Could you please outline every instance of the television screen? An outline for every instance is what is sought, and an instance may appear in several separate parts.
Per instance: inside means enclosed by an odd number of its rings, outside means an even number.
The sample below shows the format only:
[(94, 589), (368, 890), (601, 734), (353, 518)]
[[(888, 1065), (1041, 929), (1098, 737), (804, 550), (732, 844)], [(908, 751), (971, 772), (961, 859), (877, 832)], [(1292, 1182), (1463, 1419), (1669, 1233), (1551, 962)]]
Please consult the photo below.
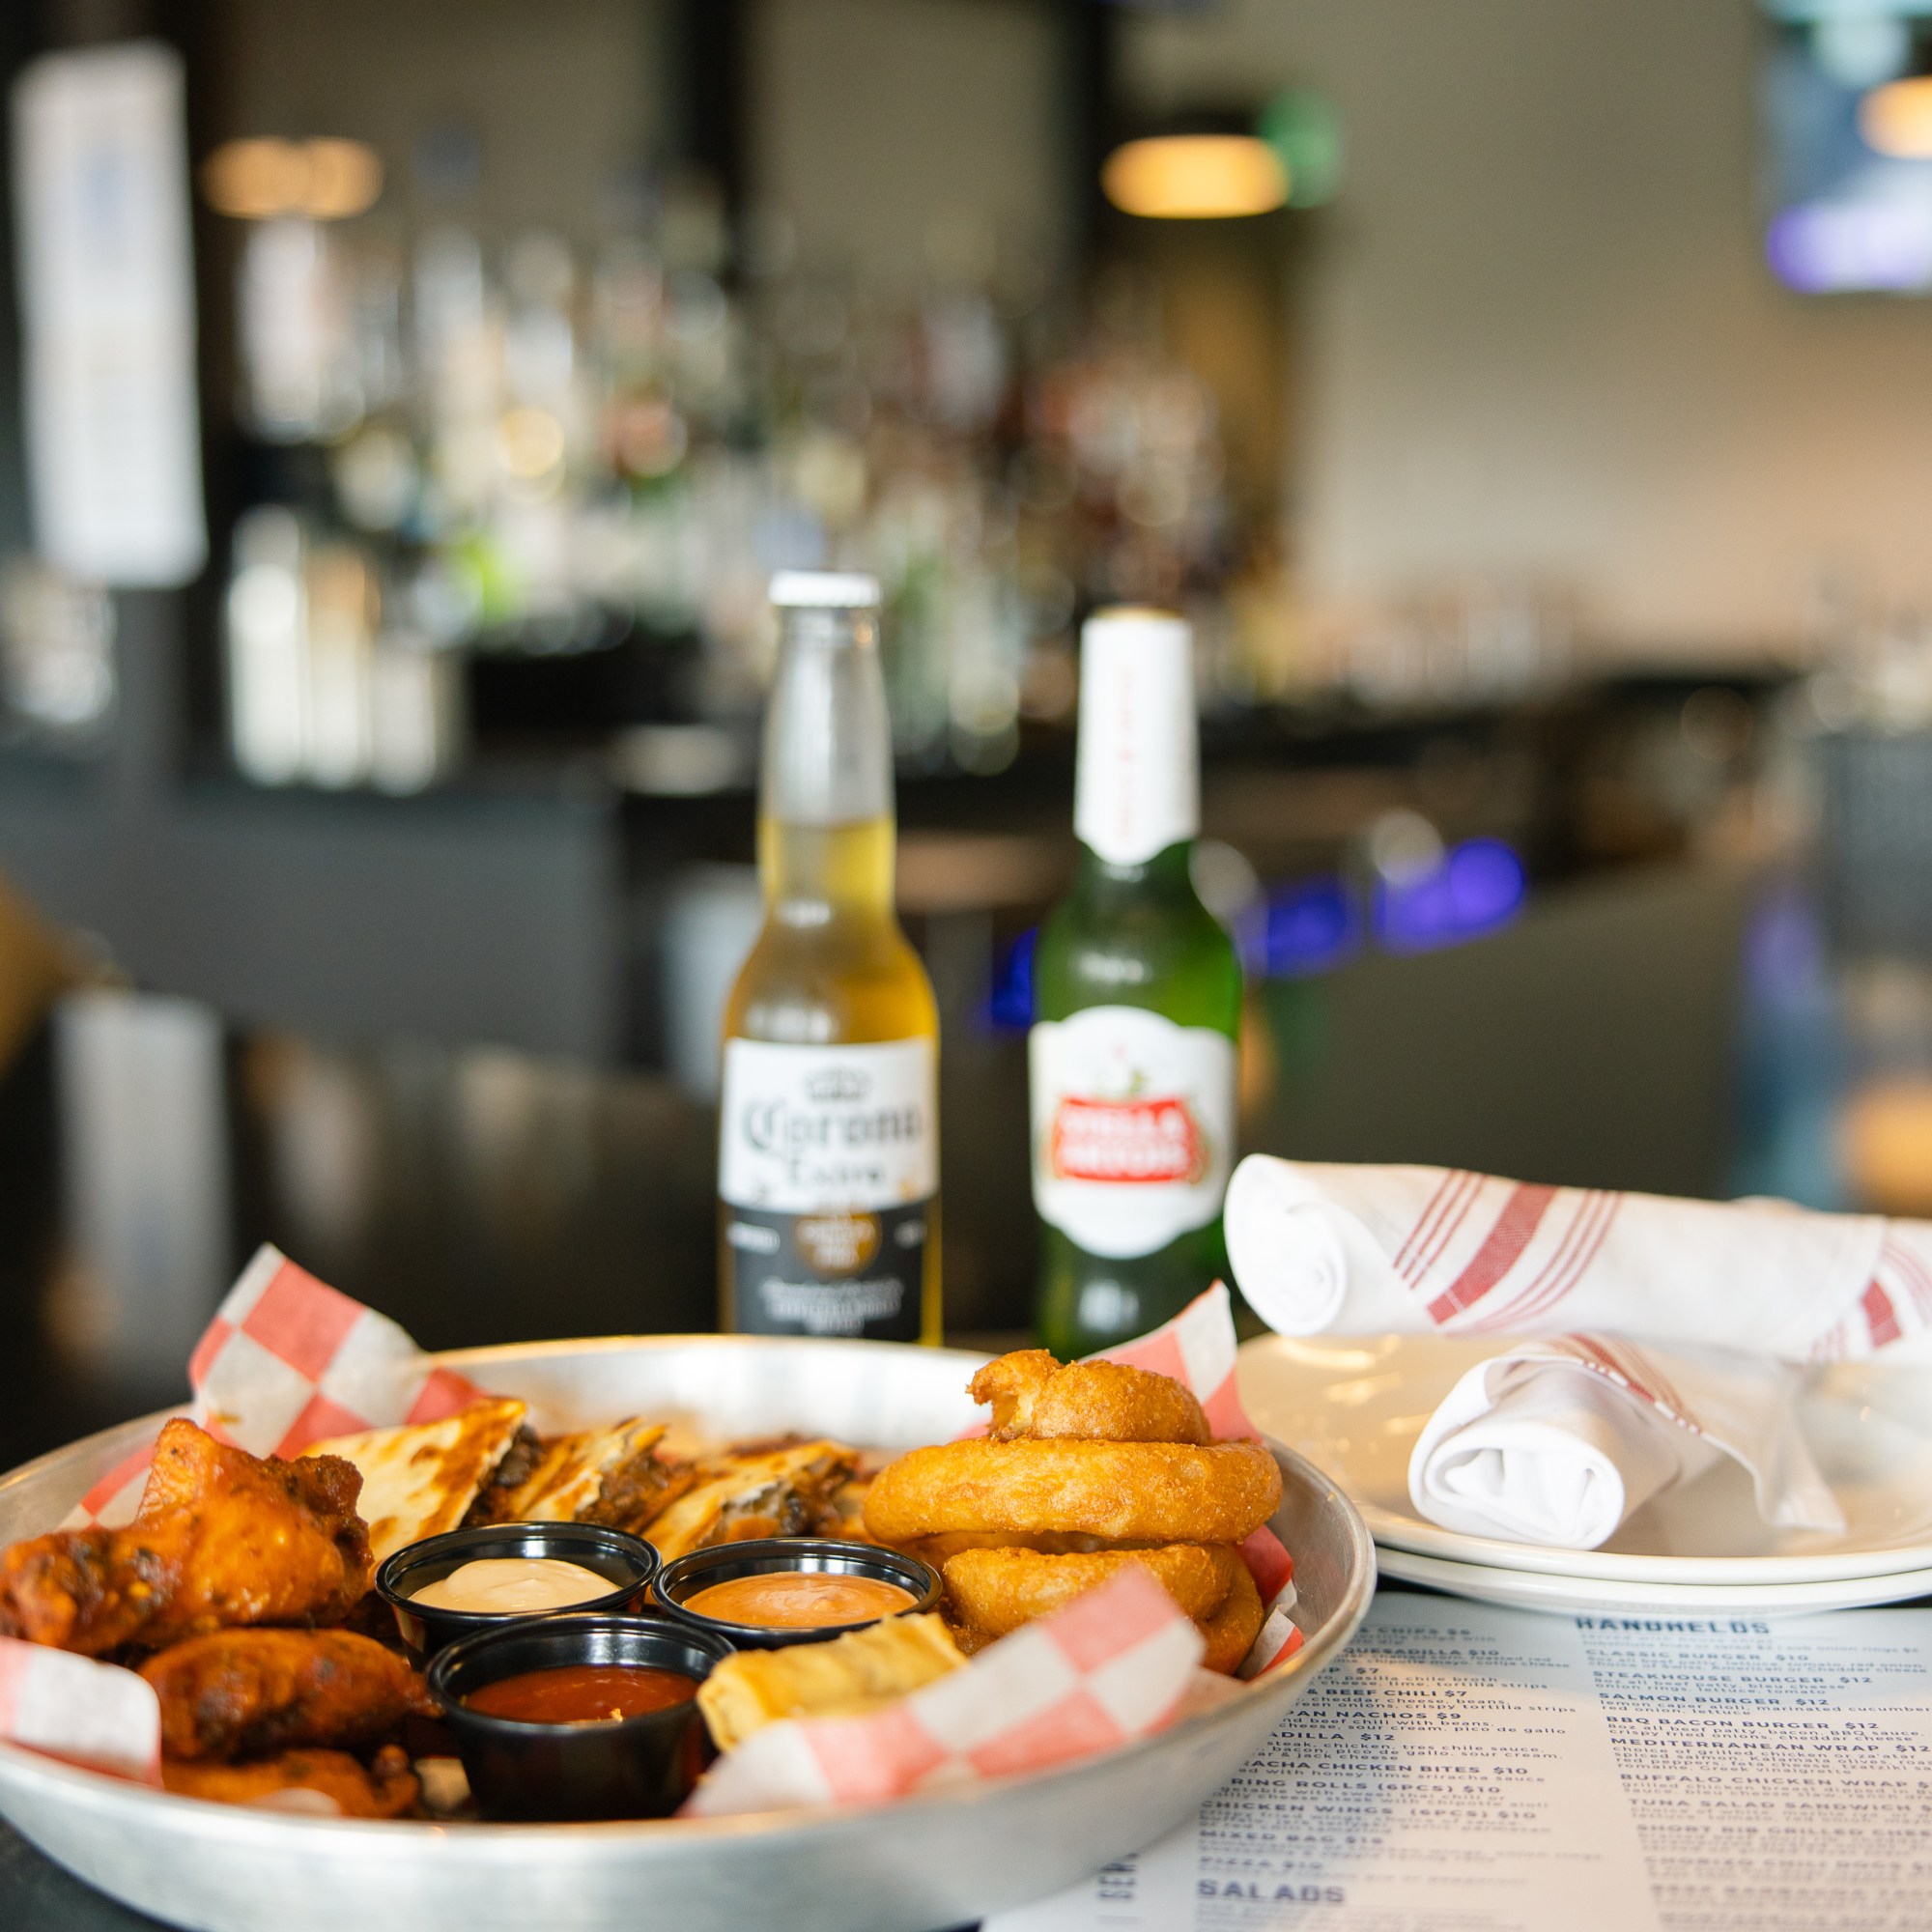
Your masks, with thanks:
[(1762, 77), (1768, 263), (1781, 283), (1803, 293), (1932, 293), (1932, 0), (1763, 0), (1772, 40)]

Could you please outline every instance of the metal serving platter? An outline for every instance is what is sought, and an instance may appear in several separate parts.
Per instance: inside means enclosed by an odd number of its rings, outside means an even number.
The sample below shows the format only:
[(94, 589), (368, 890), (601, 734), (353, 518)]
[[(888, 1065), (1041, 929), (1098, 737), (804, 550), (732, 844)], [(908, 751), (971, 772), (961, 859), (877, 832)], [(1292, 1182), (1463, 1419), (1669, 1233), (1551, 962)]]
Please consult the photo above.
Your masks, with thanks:
[[(713, 1932), (781, 1922), (791, 1932), (934, 1932), (1054, 1891), (1166, 1833), (1250, 1759), (1290, 1706), (1352, 1635), (1374, 1592), (1374, 1548), (1357, 1512), (1321, 1473), (1294, 1452), (1272, 1444), (1285, 1475), (1284, 1502), (1272, 1524), (1294, 1557), (1304, 1647), (1291, 1662), (1229, 1702), (1136, 1746), (1063, 1769), (875, 1804), (715, 1820), (546, 1826), (444, 1825), (329, 1819), (180, 1799), (0, 1743), (0, 1815), (79, 1878), (136, 1909), (205, 1932), (608, 1932), (648, 1926)], [(490, 1389), (527, 1399), (542, 1429), (650, 1414), (714, 1442), (800, 1431), (892, 1450), (952, 1437), (977, 1417), (962, 1387), (982, 1357), (902, 1345), (724, 1337), (616, 1338), (453, 1352), (440, 1358)], [(0, 1478), (0, 1546), (57, 1524), (90, 1486), (157, 1427), (154, 1416), (81, 1440)]]

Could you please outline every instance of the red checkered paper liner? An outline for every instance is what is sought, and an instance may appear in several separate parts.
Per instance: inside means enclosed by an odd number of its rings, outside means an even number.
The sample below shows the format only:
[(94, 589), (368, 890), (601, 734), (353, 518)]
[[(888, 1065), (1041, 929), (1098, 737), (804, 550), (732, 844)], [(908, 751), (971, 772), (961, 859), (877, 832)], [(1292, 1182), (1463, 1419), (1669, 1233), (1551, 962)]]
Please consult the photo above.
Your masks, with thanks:
[[(325, 1284), (265, 1243), (238, 1278), (191, 1355), (187, 1374), (194, 1396), (187, 1413), (213, 1436), (259, 1456), (293, 1457), (319, 1440), (377, 1427), (436, 1421), (461, 1410), (485, 1393), (464, 1378), (435, 1364), (398, 1324)], [(125, 1523), (137, 1506), (154, 1451), (150, 1442), (104, 1475), (89, 1491), (69, 1523)]]
[(680, 1815), (720, 1816), (801, 1806), (884, 1801), (926, 1790), (1046, 1769), (1151, 1736), (1180, 1716), (1197, 1675), (1204, 1641), (1193, 1624), (1146, 1572), (1128, 1567), (1110, 1582), (985, 1648), (959, 1669), (874, 1712), (842, 1718), (781, 1720), (760, 1730), (716, 1762)]
[(123, 1777), (156, 1785), (160, 1782), (161, 1720), (158, 1695), (146, 1680), (131, 1670), (12, 1637), (0, 1637), (0, 1739)]
[(1226, 1200), (1225, 1226), (1234, 1275), (1250, 1306), (1276, 1330), (1287, 1335), (1450, 1333), (1460, 1336), (1626, 1335), (1667, 1348), (1745, 1350), (1801, 1364), (1869, 1356), (1900, 1348), (1932, 1352), (1932, 1222), (1806, 1210), (1779, 1201), (1717, 1202), (1526, 1182), (1467, 1171), (1417, 1166), (1306, 1163), (1255, 1153), (1236, 1168)]
[[(1178, 1379), (1196, 1396), (1216, 1440), (1262, 1437), (1241, 1405), (1236, 1382), (1237, 1345), (1228, 1289), (1217, 1281), (1166, 1323), (1127, 1343), (1085, 1358), (1116, 1362)], [(1291, 1615), (1295, 1601), (1292, 1557), (1272, 1529), (1263, 1524), (1239, 1548), (1267, 1611), (1261, 1634), (1239, 1674), (1251, 1678), (1285, 1662), (1299, 1649), (1304, 1637)]]

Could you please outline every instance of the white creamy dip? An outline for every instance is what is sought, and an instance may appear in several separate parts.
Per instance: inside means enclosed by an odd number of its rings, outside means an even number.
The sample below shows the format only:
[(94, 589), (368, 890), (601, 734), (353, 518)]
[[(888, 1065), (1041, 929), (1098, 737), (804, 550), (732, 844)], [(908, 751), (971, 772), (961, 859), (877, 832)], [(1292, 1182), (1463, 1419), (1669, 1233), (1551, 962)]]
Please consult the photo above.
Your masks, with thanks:
[(565, 1607), (611, 1594), (619, 1585), (582, 1565), (554, 1557), (483, 1558), (465, 1563), (450, 1574), (412, 1593), (412, 1601), (430, 1607), (479, 1613), (528, 1613)]

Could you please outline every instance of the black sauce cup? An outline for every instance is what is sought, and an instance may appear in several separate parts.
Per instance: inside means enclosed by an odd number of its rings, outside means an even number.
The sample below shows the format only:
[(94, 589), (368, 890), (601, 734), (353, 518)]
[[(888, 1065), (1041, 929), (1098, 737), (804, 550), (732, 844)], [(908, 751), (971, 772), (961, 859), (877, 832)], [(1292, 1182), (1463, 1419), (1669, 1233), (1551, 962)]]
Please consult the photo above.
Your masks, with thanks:
[(870, 1577), (902, 1587), (915, 1601), (893, 1615), (931, 1611), (939, 1605), (944, 1582), (937, 1570), (918, 1558), (872, 1545), (833, 1540), (797, 1538), (750, 1540), (703, 1548), (675, 1559), (664, 1567), (655, 1584), (655, 1595), (666, 1613), (693, 1629), (720, 1634), (739, 1649), (776, 1648), (828, 1640), (886, 1619), (877, 1616), (838, 1625), (788, 1628), (734, 1623), (689, 1608), (688, 1599), (711, 1585), (745, 1577), (781, 1572), (819, 1572)]
[(473, 1797), (487, 1818), (509, 1821), (550, 1822), (667, 1816), (687, 1797), (712, 1754), (702, 1716), (695, 1699), (639, 1716), (582, 1723), (531, 1722), (478, 1712), (464, 1700), (484, 1686), (513, 1675), (567, 1665), (641, 1665), (679, 1672), (700, 1682), (730, 1650), (728, 1643), (659, 1616), (622, 1617), (561, 1614), (527, 1620), (468, 1637), (440, 1651), (428, 1670), (428, 1685), (455, 1737)]
[[(427, 1538), (391, 1554), (377, 1570), (374, 1588), (392, 1609), (405, 1644), (419, 1661), (463, 1638), (538, 1617), (589, 1614), (621, 1615), (644, 1605), (661, 1562), (656, 1548), (639, 1537), (606, 1526), (566, 1522), (527, 1522), (461, 1529)], [(609, 1579), (610, 1592), (550, 1612), (474, 1612), (416, 1604), (413, 1593), (451, 1574), (464, 1564), (483, 1558), (553, 1557), (578, 1564)]]

